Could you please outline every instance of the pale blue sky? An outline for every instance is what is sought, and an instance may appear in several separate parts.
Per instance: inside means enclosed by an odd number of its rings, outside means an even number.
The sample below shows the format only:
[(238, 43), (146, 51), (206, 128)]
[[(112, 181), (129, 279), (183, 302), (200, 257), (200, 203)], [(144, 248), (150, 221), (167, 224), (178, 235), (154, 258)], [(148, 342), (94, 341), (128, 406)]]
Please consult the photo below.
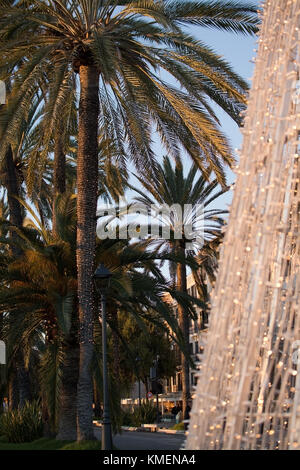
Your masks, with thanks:
[[(231, 64), (235, 71), (241, 75), (244, 79), (248, 80), (250, 85), (254, 69), (253, 58), (255, 54), (254, 50), (256, 49), (257, 37), (253, 37), (221, 32), (212, 29), (192, 27), (188, 32), (208, 45), (221, 55)], [(223, 111), (219, 110), (217, 113), (220, 119), (223, 132), (227, 135), (233, 149), (240, 149), (242, 142), (242, 136), (238, 127), (231, 118), (226, 115)], [(232, 198), (232, 190), (223, 196), (218, 198), (211, 206), (211, 208), (226, 209), (228, 208)], [(165, 154), (164, 150), (158, 142), (155, 144), (155, 150), (159, 159)], [(234, 182), (235, 178), (234, 174), (228, 170), (227, 172), (229, 185)], [(127, 195), (128, 200), (136, 195), (130, 190)], [(138, 187), (141, 187), (135, 180), (131, 182)], [(187, 169), (191, 163), (187, 160)], [(252, 3), (255, 4), (254, 0)]]
[[(253, 73), (254, 66), (252, 60), (255, 54), (257, 37), (252, 37), (217, 31), (213, 29), (195, 27), (189, 29), (189, 33), (198, 39), (202, 41), (214, 49), (217, 53), (221, 55), (233, 66), (234, 70), (238, 73), (251, 84), (251, 80)], [(233, 149), (240, 149), (242, 142), (242, 137), (239, 128), (229, 116), (224, 112), (218, 108), (217, 113), (220, 119), (223, 132), (227, 135)], [(231, 202), (232, 194), (228, 192), (227, 194), (219, 198), (212, 206), (221, 209), (226, 209)], [(164, 150), (160, 144), (155, 144), (155, 150), (159, 159), (164, 154)], [(228, 169), (228, 183), (231, 184), (235, 179), (234, 174)], [(239, 0), (243, 3), (249, 3), (249, 0)], [(255, 5), (259, 3), (254, 0), (251, 3)]]
[[(195, 28), (194, 34), (211, 46), (218, 52), (223, 55), (226, 60), (230, 62), (234, 69), (238, 73), (251, 84), (251, 79), (253, 75), (254, 68), (253, 59), (255, 53), (257, 37), (247, 37), (211, 30), (200, 30)], [(242, 144), (242, 136), (238, 127), (231, 118), (227, 116), (225, 112), (219, 109), (218, 113), (219, 114), (223, 132), (227, 135), (233, 149), (240, 149)], [(217, 204), (220, 209), (226, 207), (231, 200), (231, 194), (227, 193), (224, 197), (218, 199)], [(231, 184), (235, 179), (234, 174), (228, 169), (228, 183)], [(219, 207), (221, 202), (223, 207)]]

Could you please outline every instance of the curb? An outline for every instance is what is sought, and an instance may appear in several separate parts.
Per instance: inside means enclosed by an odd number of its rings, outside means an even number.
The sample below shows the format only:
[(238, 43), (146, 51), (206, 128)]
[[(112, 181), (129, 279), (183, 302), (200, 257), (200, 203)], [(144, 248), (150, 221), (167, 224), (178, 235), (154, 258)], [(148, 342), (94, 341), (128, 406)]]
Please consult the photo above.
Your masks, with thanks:
[(179, 434), (184, 435), (187, 433), (184, 431), (168, 429), (158, 429), (157, 432), (159, 432), (167, 434)]
[[(120, 428), (124, 431), (135, 432), (157, 432), (166, 434), (170, 434), (175, 435), (173, 434), (186, 435), (185, 431), (176, 430), (160, 428), (154, 430), (156, 431), (152, 431), (150, 427), (133, 427), (123, 426)], [(94, 420), (93, 422), (94, 426), (98, 427), (102, 427), (102, 423), (103, 422)]]
[(125, 431), (138, 432), (143, 430), (139, 427), (132, 427), (122, 426), (121, 429)]

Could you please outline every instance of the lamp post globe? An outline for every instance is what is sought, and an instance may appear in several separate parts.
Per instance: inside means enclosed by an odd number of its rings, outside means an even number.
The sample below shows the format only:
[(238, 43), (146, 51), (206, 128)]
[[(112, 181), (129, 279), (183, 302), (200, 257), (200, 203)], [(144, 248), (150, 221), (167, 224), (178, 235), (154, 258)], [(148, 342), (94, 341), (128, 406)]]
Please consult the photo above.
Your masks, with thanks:
[(101, 296), (106, 294), (108, 290), (110, 284), (110, 280), (112, 276), (112, 274), (103, 264), (99, 264), (99, 265), (96, 270), (93, 277), (95, 286), (97, 293)]

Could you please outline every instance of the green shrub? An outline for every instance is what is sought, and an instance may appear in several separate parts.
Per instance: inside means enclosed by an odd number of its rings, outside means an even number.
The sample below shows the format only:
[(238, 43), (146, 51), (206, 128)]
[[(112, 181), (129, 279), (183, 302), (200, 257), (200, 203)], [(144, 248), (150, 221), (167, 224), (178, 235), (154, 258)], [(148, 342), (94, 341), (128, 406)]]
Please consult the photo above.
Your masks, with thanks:
[(121, 415), (122, 421), (122, 426), (126, 426), (131, 427), (129, 426), (134, 426), (134, 415), (130, 411), (126, 411), (122, 410), (122, 417)]
[(30, 403), (27, 402), (24, 407), (2, 414), (0, 420), (0, 435), (4, 437), (9, 443), (18, 443), (31, 442), (43, 436), (43, 426), (40, 406), (38, 401)]
[(122, 410), (121, 421), (123, 426), (134, 427), (138, 427), (142, 424), (152, 424), (156, 422), (157, 416), (157, 408), (150, 403), (151, 402), (146, 402), (141, 405), (141, 407), (136, 408), (133, 413), (129, 411)]
[(147, 402), (140, 405), (142, 406), (138, 408), (134, 411), (133, 416), (133, 422), (135, 426), (139, 426), (142, 424), (152, 424), (156, 422), (157, 416), (157, 408), (150, 403), (151, 402)]
[(184, 431), (185, 430), (184, 425), (184, 424), (185, 423), (181, 422), (176, 424), (171, 428), (174, 430), (180, 431)]

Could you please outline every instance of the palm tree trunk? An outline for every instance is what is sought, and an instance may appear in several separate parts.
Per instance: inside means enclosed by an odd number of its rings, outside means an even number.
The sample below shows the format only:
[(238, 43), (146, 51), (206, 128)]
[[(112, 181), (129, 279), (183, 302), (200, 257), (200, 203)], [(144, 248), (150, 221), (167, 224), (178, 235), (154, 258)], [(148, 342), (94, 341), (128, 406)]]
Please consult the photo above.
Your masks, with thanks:
[(79, 370), (79, 346), (77, 342), (65, 342), (63, 345), (64, 360), (62, 368), (62, 386), (60, 390), (60, 397), (59, 416), (57, 440), (75, 441), (77, 437), (77, 410), (75, 405), (77, 398), (78, 368)]
[(13, 365), (12, 371), (8, 382), (8, 392), (9, 406), (9, 410), (14, 410), (18, 408), (19, 402), (19, 391), (18, 386), (17, 371), (15, 366)]
[(48, 439), (52, 439), (55, 435), (52, 430), (52, 426), (51, 426), (47, 400), (45, 396), (42, 396), (41, 403), (43, 427), (43, 437), (44, 437)]
[(99, 87), (99, 73), (95, 66), (80, 66), (80, 82), (81, 86), (79, 114), (78, 158), (77, 165), (77, 184), (78, 188), (77, 203), (77, 258), (78, 280), (79, 317), (80, 327), (80, 359), (78, 389), (78, 433), (77, 437), (79, 441), (93, 439), (93, 412), (92, 408), (93, 396), (93, 387), (91, 371), (91, 363), (94, 349), (93, 342), (93, 284), (92, 280), (94, 269), (94, 263), (96, 232), (97, 188), (98, 184), (98, 133), (99, 99), (98, 95)]
[[(7, 197), (11, 224), (21, 228), (23, 224), (23, 213), (21, 205), (17, 198), (20, 196), (20, 187), (19, 183), (11, 146), (9, 146), (5, 154), (6, 176), (6, 181)], [(13, 366), (16, 370), (16, 379), (11, 383), (11, 387), (18, 387), (19, 399), (19, 405), (23, 406), (27, 400), (31, 400), (30, 384), (29, 373), (24, 363), (24, 357), (22, 351), (20, 350), (17, 357), (13, 362)], [(18, 236), (13, 230), (10, 237), (16, 242), (12, 246), (12, 253), (16, 256), (20, 256), (22, 252), (17, 244)], [(12, 392), (12, 396), (16, 397), (17, 392)], [(14, 404), (16, 400), (14, 397)]]
[[(183, 306), (178, 303), (179, 326), (183, 336), (185, 349), (185, 353), (181, 352), (182, 380), (182, 385), (183, 419), (188, 419), (189, 415), (187, 407), (190, 396), (190, 380), (189, 376), (190, 370), (188, 354), (189, 350), (189, 318)], [(184, 262), (177, 264), (177, 289), (183, 293), (187, 293), (186, 270), (186, 266)], [(178, 243), (178, 254), (180, 254), (181, 259), (184, 260), (185, 258), (185, 243), (182, 239)]]
[(94, 417), (98, 419), (101, 418), (102, 415), (101, 400), (100, 394), (96, 380), (94, 380), (94, 405), (95, 403), (94, 412)]
[(19, 406), (22, 407), (26, 404), (27, 401), (31, 401), (32, 397), (31, 393), (30, 380), (29, 372), (27, 368), (25, 367), (24, 358), (23, 352), (20, 350), (18, 354), (17, 361), (17, 374), (19, 393)]
[(120, 342), (118, 334), (118, 313), (114, 305), (108, 302), (107, 306), (108, 322), (112, 324), (111, 331), (112, 336), (113, 356), (113, 372), (116, 383), (120, 383)]
[(65, 193), (66, 187), (66, 158), (65, 154), (64, 149), (63, 135), (62, 130), (58, 129), (55, 137), (54, 158), (54, 163), (53, 184), (54, 188), (53, 201), (53, 209), (52, 211), (53, 215), (52, 219), (53, 229), (53, 233), (56, 234), (56, 214), (55, 209), (56, 199), (57, 195)]

